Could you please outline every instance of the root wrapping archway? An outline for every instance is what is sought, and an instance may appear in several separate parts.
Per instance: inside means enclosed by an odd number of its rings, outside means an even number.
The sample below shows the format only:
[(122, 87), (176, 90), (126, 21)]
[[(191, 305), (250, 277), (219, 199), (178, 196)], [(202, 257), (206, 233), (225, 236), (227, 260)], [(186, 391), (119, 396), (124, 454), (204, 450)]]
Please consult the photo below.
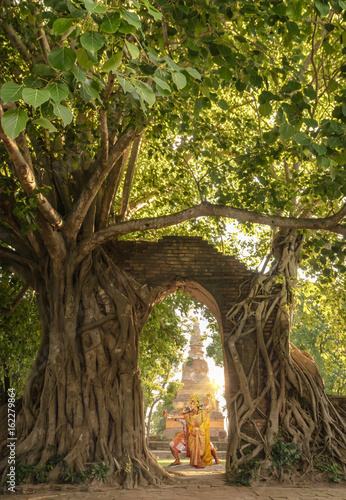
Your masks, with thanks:
[(325, 393), (323, 380), (314, 361), (290, 344), (290, 332), (294, 299), (293, 281), (299, 264), (302, 239), (296, 232), (279, 232), (273, 246), (275, 262), (268, 275), (253, 272), (232, 256), (225, 256), (199, 237), (166, 237), (156, 242), (118, 242), (108, 247), (110, 254), (114, 253), (125, 271), (139, 283), (148, 286), (155, 298), (151, 308), (166, 295), (177, 290), (185, 291), (208, 307), (218, 321), (221, 334), (225, 367), (225, 391), (229, 418), (227, 464), (235, 472), (242, 463), (254, 459), (268, 463), (271, 459), (271, 450), (281, 432), (283, 439), (297, 442), (306, 467), (311, 464), (315, 453), (328, 455), (345, 465), (346, 453), (346, 436), (345, 415), (340, 414)]
[[(179, 290), (185, 291), (205, 305), (215, 317), (219, 325), (224, 353), (226, 393), (229, 413), (232, 416), (228, 433), (230, 442), (239, 442), (239, 430), (234, 421), (234, 413), (232, 402), (242, 389), (242, 381), (239, 377), (239, 370), (245, 373), (251, 373), (254, 379), (260, 381), (260, 374), (265, 368), (253, 363), (257, 350), (256, 339), (249, 335), (246, 341), (239, 339), (237, 347), (237, 358), (234, 363), (229, 357), (228, 340), (231, 336), (234, 329), (234, 323), (228, 319), (229, 311), (238, 303), (247, 298), (250, 291), (251, 282), (259, 276), (256, 272), (251, 271), (242, 263), (233, 256), (227, 256), (219, 252), (210, 244), (198, 237), (177, 237), (169, 236), (155, 242), (140, 241), (132, 242), (125, 241), (113, 243), (107, 246), (107, 254), (115, 258), (125, 272), (138, 283), (149, 288), (154, 299), (152, 307), (167, 295)], [(275, 318), (274, 308), (264, 328), (264, 333), (269, 337)], [(261, 401), (262, 412), (266, 411), (265, 401)], [(263, 415), (257, 414), (258, 423), (263, 420)], [(249, 327), (254, 322), (251, 318), (246, 323)], [(254, 432), (250, 424), (248, 428), (250, 435)]]

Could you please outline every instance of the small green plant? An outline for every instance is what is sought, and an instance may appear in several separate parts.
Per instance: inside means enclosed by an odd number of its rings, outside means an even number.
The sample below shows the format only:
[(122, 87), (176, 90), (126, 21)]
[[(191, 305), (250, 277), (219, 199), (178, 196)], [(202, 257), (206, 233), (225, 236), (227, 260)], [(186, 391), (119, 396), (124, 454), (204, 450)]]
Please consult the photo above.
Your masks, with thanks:
[(23, 462), (17, 457), (16, 458), (16, 467), (15, 471), (16, 477), (16, 484), (19, 484), (27, 482), (29, 477), (31, 474), (35, 466), (26, 464)]
[(243, 486), (251, 486), (252, 480), (258, 477), (256, 470), (259, 465), (258, 461), (248, 461), (240, 467), (233, 465), (232, 469), (227, 469), (227, 480), (228, 484), (239, 484)]
[(109, 476), (109, 467), (105, 465), (104, 461), (102, 464), (103, 465), (94, 464), (93, 467), (92, 475), (93, 477), (101, 482), (105, 482), (106, 478)]
[(287, 442), (278, 440), (272, 448), (271, 453), (273, 460), (273, 464), (276, 468), (281, 470), (282, 467), (297, 464), (299, 461), (301, 453), (299, 447), (296, 443), (292, 442)]
[(48, 480), (48, 474), (52, 467), (47, 465), (42, 462), (41, 465), (33, 467), (34, 477), (34, 482), (38, 484), (46, 483)]
[(315, 466), (318, 470), (327, 474), (328, 480), (332, 482), (339, 483), (346, 480), (346, 476), (339, 468), (338, 464), (331, 462), (327, 461), (327, 459), (315, 456), (314, 458)]
[(75, 472), (71, 471), (69, 467), (63, 469), (63, 471), (60, 476), (61, 480), (62, 480), (67, 483), (79, 483), (79, 484), (84, 482), (92, 476), (89, 471), (85, 470), (79, 472)]

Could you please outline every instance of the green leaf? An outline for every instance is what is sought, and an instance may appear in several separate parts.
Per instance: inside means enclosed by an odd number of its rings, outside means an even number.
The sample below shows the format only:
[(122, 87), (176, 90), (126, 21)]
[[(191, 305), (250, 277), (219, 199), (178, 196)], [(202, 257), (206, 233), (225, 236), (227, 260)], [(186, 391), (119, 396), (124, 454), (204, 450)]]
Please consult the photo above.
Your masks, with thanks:
[(97, 52), (104, 44), (105, 43), (105, 39), (104, 35), (95, 31), (89, 31), (80, 36), (80, 41), (82, 46), (87, 50), (93, 53)]
[(53, 31), (56, 35), (62, 34), (69, 30), (74, 23), (75, 23), (75, 19), (67, 18), (59, 18), (54, 22), (52, 27)]
[(346, 10), (346, 1), (344, 0), (339, 0), (339, 4), (342, 9)]
[(125, 21), (123, 19), (122, 21), (118, 31), (121, 33), (126, 34), (134, 33), (136, 30), (136, 28)]
[(186, 86), (187, 82), (186, 78), (182, 73), (178, 72), (172, 72), (172, 78), (174, 83), (178, 89), (179, 90), (180, 90)]
[(308, 127), (316, 129), (318, 126), (318, 122), (314, 119), (308, 118), (304, 118), (303, 121)]
[(126, 46), (129, 52), (132, 59), (136, 59), (138, 57), (140, 52), (137, 46), (127, 41), (126, 42)]
[(36, 125), (39, 125), (48, 130), (50, 131), (48, 132), (55, 132), (57, 131), (56, 127), (47, 119), (42, 117), (33, 121), (32, 123)]
[(265, 103), (260, 105), (259, 108), (259, 113), (263, 116), (268, 116), (270, 115), (272, 111), (272, 107), (270, 103), (268, 102)]
[(271, 144), (275, 142), (278, 136), (278, 133), (274, 131), (264, 132), (263, 137), (264, 141), (268, 144)]
[(344, 131), (344, 127), (342, 123), (335, 120), (331, 120), (330, 123), (332, 130), (336, 133), (342, 135)]
[(293, 126), (287, 123), (282, 123), (284, 124), (280, 125), (279, 132), (280, 135), (283, 140), (287, 140), (293, 136), (295, 131)]
[(104, 19), (100, 27), (104, 32), (109, 33), (115, 33), (118, 29), (121, 23), (120, 15), (116, 14), (105, 14)]
[(295, 134), (294, 138), (298, 144), (304, 145), (305, 146), (309, 146), (311, 142), (311, 139), (303, 132), (297, 132), (299, 133)]
[(323, 156), (319, 156), (318, 155), (317, 160), (318, 165), (324, 168), (328, 168), (330, 164), (330, 160), (329, 157)]
[(141, 29), (141, 22), (137, 14), (133, 12), (129, 12), (124, 10), (125, 9), (121, 9), (120, 13), (121, 13), (122, 18), (128, 23), (133, 26), (137, 29)]
[(165, 81), (160, 78), (156, 77), (154, 77), (154, 79), (155, 83), (161, 87), (161, 88), (170, 92), (172, 91), (170, 85)]
[(226, 67), (221, 67), (219, 71), (220, 77), (226, 82), (230, 82), (233, 78), (233, 73)]
[(26, 103), (31, 105), (35, 107), (35, 108), (39, 106), (50, 99), (51, 95), (49, 91), (47, 90), (34, 89), (28, 88), (24, 88), (22, 94), (23, 99)]
[(46, 76), (50, 76), (55, 75), (55, 70), (50, 66), (42, 63), (38, 63), (33, 66), (32, 71), (35, 75), (46, 77)]
[(26, 112), (22, 109), (19, 108), (15, 110), (10, 110), (5, 112), (1, 120), (2, 127), (5, 133), (10, 139), (14, 140), (19, 135), (21, 131), (25, 129), (26, 124), (28, 120), (28, 116)]
[(101, 6), (96, 3), (92, 0), (84, 0), (84, 3), (87, 10), (91, 13), (104, 13), (106, 12), (106, 8), (103, 6)]
[(13, 82), (7, 82), (2, 86), (1, 91), (1, 98), (5, 104), (8, 102), (14, 102), (21, 98), (22, 96), (22, 91), (24, 87), (23, 85), (20, 85)]
[(143, 0), (143, 4), (145, 5), (148, 10), (149, 14), (157, 21), (161, 20), (162, 16), (162, 14), (154, 7), (150, 4), (148, 0)]
[(63, 100), (68, 96), (69, 90), (66, 84), (55, 82), (56, 83), (52, 83), (47, 86), (47, 89), (50, 93), (53, 100), (57, 103), (61, 102)]
[(100, 95), (98, 89), (97, 90), (91, 81), (89, 84), (83, 84), (82, 86), (84, 90), (88, 95), (92, 99), (97, 99)]
[(314, 142), (313, 146), (318, 155), (322, 155), (326, 154), (327, 150), (326, 146), (323, 144), (315, 144)]
[(70, 48), (66, 47), (60, 47), (62, 48), (55, 49), (50, 52), (48, 57), (50, 63), (52, 67), (61, 71), (68, 71), (73, 65), (76, 59), (76, 55)]
[(252, 74), (254, 75), (250, 75), (250, 79), (249, 79), (251, 84), (256, 87), (260, 88), (262, 84), (263, 80), (261, 76), (257, 74)]
[(42, 81), (40, 78), (28, 76), (29, 77), (25, 77), (23, 81), (25, 87), (34, 88), (38, 88), (42, 87)]
[(316, 92), (314, 88), (310, 85), (309, 85), (303, 89), (304, 94), (311, 99), (315, 99), (316, 97)]
[(170, 96), (171, 92), (172, 91), (169, 91), (159, 86), (161, 85), (156, 84), (156, 88), (160, 95), (164, 96), (162, 97), (166, 97)]
[(134, 84), (138, 95), (150, 105), (152, 105), (155, 103), (156, 99), (155, 95), (153, 91), (150, 87), (150, 86), (142, 82), (136, 81)]
[(320, 0), (315, 0), (315, 6), (318, 10), (321, 16), (323, 17), (327, 15), (328, 15), (330, 9), (329, 6), (328, 2), (326, 3), (324, 3)]
[(88, 56), (86, 50), (83, 48), (81, 48), (77, 50), (77, 60), (81, 67), (82, 66), (84, 69), (88, 70), (92, 67), (94, 63), (93, 62)]
[(224, 99), (220, 99), (217, 103), (220, 108), (221, 109), (227, 111), (229, 109), (229, 105)]
[(291, 80), (283, 86), (281, 90), (285, 93), (290, 93), (300, 89), (301, 87), (301, 83), (295, 80)]
[(328, 144), (331, 148), (335, 148), (340, 146), (341, 142), (341, 138), (336, 136), (330, 136), (328, 140)]
[(240, 80), (238, 80), (235, 85), (236, 89), (240, 92), (244, 91), (245, 90), (247, 85), (246, 84), (246, 83)]
[(78, 82), (85, 82), (87, 77), (86, 76), (85, 72), (77, 66), (75, 64), (72, 68), (72, 72), (74, 76)]
[(188, 72), (190, 76), (194, 77), (193, 78), (201, 80), (201, 74), (195, 68), (187, 67), (188, 68), (184, 68), (184, 71)]
[(130, 82), (123, 77), (121, 75), (117, 74), (117, 79), (119, 83), (123, 89), (125, 93), (132, 92), (134, 89), (134, 87), (131, 82)]
[(102, 68), (102, 71), (108, 72), (113, 71), (117, 69), (121, 63), (123, 54), (122, 51), (120, 51), (110, 57), (105, 63)]
[(63, 121), (64, 125), (65, 126), (71, 122), (73, 118), (72, 111), (71, 113), (70, 109), (65, 106), (61, 104), (57, 104), (55, 103), (53, 107), (54, 112), (56, 116), (60, 117)]
[(164, 59), (166, 62), (169, 68), (175, 71), (180, 71), (180, 69), (178, 65), (170, 58), (166, 56), (165, 55)]

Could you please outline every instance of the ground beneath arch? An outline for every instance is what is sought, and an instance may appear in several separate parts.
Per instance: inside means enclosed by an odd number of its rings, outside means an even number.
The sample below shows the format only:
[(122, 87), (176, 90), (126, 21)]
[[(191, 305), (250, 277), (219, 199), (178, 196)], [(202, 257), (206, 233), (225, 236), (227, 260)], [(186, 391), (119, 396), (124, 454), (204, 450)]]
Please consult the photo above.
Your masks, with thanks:
[(270, 482), (249, 487), (238, 486), (234, 485), (230, 486), (225, 483), (226, 474), (219, 469), (224, 466), (214, 466), (205, 470), (194, 470), (185, 465), (181, 468), (176, 467), (174, 473), (176, 484), (157, 487), (140, 488), (133, 490), (123, 490), (111, 485), (101, 484), (100, 483), (74, 486), (70, 485), (20, 485), (16, 494), (6, 497), (15, 500), (121, 500), (162, 500), (166, 499), (195, 500), (311, 500), (346, 500), (346, 491), (345, 484), (339, 485), (324, 483), (311, 483), (296, 485), (283, 484)]

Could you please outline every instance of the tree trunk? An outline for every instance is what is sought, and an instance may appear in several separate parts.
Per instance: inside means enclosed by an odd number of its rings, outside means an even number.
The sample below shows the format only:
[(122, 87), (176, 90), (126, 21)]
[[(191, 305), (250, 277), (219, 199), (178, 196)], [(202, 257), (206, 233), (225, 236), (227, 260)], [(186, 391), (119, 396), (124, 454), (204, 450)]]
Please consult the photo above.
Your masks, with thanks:
[(64, 267), (65, 271), (53, 280), (47, 273), (45, 288), (40, 290), (41, 316), (43, 320), (43, 337), (41, 347), (27, 384), (23, 400), (23, 407), (17, 418), (17, 440), (16, 453), (22, 461), (35, 465), (63, 457), (50, 473), (51, 479), (58, 479), (68, 466), (70, 473), (84, 471), (86, 464), (104, 462), (110, 469), (110, 474), (126, 487), (133, 487), (139, 484), (154, 484), (170, 480), (170, 476), (155, 460), (145, 445), (143, 402), (138, 357), (139, 335), (149, 313), (151, 298), (147, 287), (141, 287), (118, 269), (101, 250), (91, 258), (85, 260), (77, 272), (70, 263)]
[[(231, 326), (229, 335), (224, 339), (226, 359), (226, 387), (228, 386), (228, 409), (230, 421), (229, 442), (226, 460), (227, 466), (235, 473), (243, 463), (253, 460), (261, 462), (267, 466), (272, 463), (271, 451), (279, 437), (285, 441), (297, 443), (301, 451), (301, 457), (306, 467), (313, 464), (314, 455), (325, 455), (332, 461), (345, 465), (346, 453), (346, 427), (344, 419), (331, 402), (325, 392), (323, 380), (311, 356), (297, 349), (290, 342), (290, 333), (294, 303), (294, 283), (300, 258), (300, 253), (303, 241), (302, 236), (291, 230), (280, 230), (273, 241), (273, 254), (276, 261), (268, 275), (259, 274), (252, 280), (247, 296), (234, 305), (228, 314), (228, 321)], [(243, 352), (244, 345), (251, 342), (254, 347), (254, 358), (248, 363)], [(265, 327), (268, 321), (272, 323), (270, 335)]]

